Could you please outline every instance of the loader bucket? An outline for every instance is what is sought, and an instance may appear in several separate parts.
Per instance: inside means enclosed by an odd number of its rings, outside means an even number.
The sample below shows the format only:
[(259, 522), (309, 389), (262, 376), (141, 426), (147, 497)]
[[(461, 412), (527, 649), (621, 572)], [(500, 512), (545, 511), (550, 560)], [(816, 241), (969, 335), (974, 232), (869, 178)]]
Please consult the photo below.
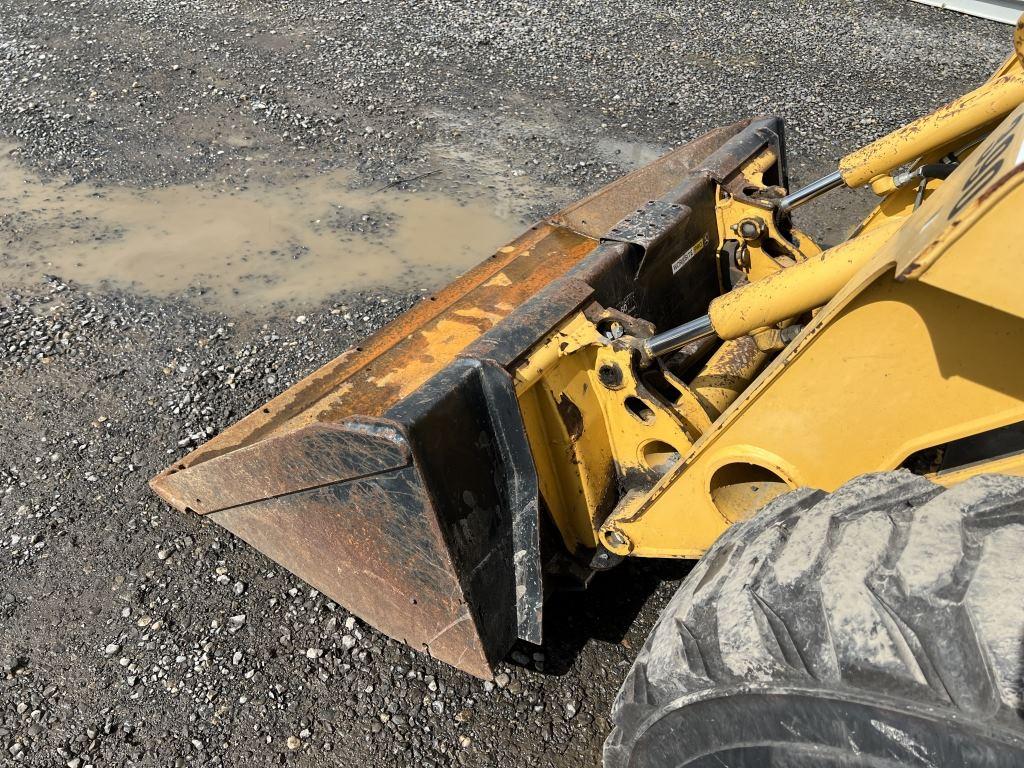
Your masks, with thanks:
[[(313, 373), (153, 478), (152, 489), (179, 510), (209, 517), (387, 635), (484, 679), (517, 639), (541, 642), (543, 584), (537, 478), (511, 378), (517, 359), (568, 316), (590, 302), (631, 307), (658, 324), (682, 320), (679, 307), (704, 306), (719, 291), (697, 270), (672, 268), (670, 250), (643, 233), (643, 215), (672, 213), (675, 240), (692, 242), (714, 230), (713, 185), (766, 145), (782, 158), (780, 121), (764, 118), (720, 128), (669, 153), (533, 227), (440, 292), (423, 301), (365, 341)], [(718, 244), (713, 243), (698, 259), (713, 258)], [(778, 184), (786, 182), (778, 159)]]

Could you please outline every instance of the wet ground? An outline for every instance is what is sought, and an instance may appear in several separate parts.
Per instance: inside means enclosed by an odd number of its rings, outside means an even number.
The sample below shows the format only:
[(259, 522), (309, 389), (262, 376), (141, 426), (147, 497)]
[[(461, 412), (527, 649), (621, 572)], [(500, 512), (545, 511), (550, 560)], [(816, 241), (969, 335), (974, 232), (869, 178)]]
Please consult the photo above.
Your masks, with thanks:
[[(51, 766), (597, 765), (613, 692), (686, 565), (631, 563), (600, 578), (589, 593), (560, 596), (548, 612), (545, 647), (516, 649), (493, 686), (471, 679), (383, 637), (222, 531), (164, 508), (144, 485), (153, 473), (372, 331), (539, 216), (717, 124), (771, 110), (785, 115), (796, 181), (830, 171), (841, 153), (979, 83), (1009, 49), (1009, 28), (898, 0), (741, 3), (446, 3), (299, 0), (291, 3), (121, 0), (0, 0), (0, 764)], [(851, 193), (838, 193), (800, 212), (800, 224), (830, 242), (842, 237), (866, 203)]]
[(339, 171), (240, 185), (190, 183), (143, 189), (69, 182), (64, 176), (45, 180), (19, 164), (17, 147), (0, 148), (0, 203), (7, 239), (0, 247), (0, 281), (8, 285), (36, 282), (46, 274), (59, 275), (85, 285), (129, 290), (139, 294), (169, 298), (186, 296), (202, 306), (230, 312), (299, 309), (320, 305), (342, 286), (349, 290), (386, 287), (406, 291), (449, 281), (519, 233), (525, 224), (497, 200), (423, 192), (405, 192), (388, 185), (361, 186), (352, 173)]

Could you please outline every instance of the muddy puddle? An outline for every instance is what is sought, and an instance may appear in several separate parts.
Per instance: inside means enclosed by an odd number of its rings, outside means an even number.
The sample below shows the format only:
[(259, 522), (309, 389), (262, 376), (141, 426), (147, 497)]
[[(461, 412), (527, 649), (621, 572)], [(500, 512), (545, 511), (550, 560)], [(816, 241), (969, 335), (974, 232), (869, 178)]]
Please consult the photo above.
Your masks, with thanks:
[(254, 183), (242, 189), (214, 184), (142, 190), (43, 180), (19, 164), (8, 147), (0, 146), (0, 284), (9, 288), (50, 274), (91, 286), (115, 286), (146, 294), (184, 297), (228, 311), (258, 311), (273, 305), (288, 309), (315, 305), (340, 291), (379, 288), (403, 290), (438, 287), (492, 253), (525, 228), (507, 205), (483, 200), (460, 201), (438, 194), (352, 188), (353, 178), (343, 171), (271, 185)]

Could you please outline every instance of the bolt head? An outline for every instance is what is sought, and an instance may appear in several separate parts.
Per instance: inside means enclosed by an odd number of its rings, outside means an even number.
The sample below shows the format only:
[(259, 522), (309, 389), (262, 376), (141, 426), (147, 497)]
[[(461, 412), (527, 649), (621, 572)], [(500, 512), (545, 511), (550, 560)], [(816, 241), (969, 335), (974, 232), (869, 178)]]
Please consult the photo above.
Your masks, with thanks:
[(752, 240), (762, 236), (765, 230), (765, 226), (764, 221), (758, 218), (749, 218), (739, 222), (739, 235), (747, 240)]

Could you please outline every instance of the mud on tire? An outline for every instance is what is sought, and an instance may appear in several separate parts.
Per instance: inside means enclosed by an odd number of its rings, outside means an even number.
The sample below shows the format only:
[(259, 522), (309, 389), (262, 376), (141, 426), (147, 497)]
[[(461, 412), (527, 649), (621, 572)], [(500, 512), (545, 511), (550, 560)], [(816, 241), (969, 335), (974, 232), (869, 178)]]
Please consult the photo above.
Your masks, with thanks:
[(980, 476), (947, 490), (907, 471), (857, 477), (830, 495), (804, 488), (778, 498), (750, 520), (727, 531), (694, 569), (665, 610), (623, 684), (612, 711), (613, 729), (604, 750), (605, 768), (669, 766), (1024, 766), (1022, 675), (1024, 668), (1024, 477)]

